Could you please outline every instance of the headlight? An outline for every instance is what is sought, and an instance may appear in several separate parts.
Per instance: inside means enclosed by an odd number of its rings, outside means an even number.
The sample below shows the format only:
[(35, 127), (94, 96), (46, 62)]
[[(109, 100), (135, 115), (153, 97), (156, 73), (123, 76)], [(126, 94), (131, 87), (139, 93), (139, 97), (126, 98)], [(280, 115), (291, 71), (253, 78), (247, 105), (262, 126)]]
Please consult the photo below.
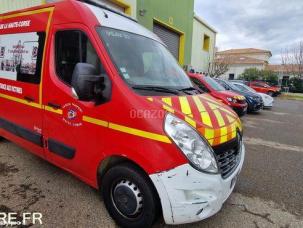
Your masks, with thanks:
[(201, 171), (212, 173), (218, 173), (218, 169), (216, 160), (214, 156), (214, 152), (208, 143), (203, 137), (199, 135), (197, 131), (192, 128), (189, 124), (182, 120), (169, 113), (166, 117), (165, 122), (165, 131), (170, 138), (172, 139), (185, 155), (193, 167)]
[(227, 97), (229, 98), (226, 99), (230, 102), (237, 103), (238, 102), (236, 98)]

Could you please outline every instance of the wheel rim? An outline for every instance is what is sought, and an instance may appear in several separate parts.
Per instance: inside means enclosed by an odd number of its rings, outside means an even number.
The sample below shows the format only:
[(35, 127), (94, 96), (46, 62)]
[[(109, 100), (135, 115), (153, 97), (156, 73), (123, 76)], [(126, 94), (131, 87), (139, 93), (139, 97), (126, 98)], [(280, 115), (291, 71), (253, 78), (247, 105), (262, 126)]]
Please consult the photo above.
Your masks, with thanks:
[(113, 203), (117, 211), (123, 216), (129, 219), (134, 219), (141, 215), (143, 207), (143, 196), (140, 190), (137, 185), (132, 182), (128, 180), (123, 180), (119, 182), (112, 186), (111, 197)]

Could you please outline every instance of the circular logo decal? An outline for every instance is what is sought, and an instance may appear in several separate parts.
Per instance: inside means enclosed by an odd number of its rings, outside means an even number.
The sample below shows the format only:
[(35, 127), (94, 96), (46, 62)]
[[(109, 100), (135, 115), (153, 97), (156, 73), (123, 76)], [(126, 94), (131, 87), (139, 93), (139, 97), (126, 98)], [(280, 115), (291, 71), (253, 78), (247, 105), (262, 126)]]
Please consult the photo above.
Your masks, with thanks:
[(82, 126), (82, 123), (83, 111), (78, 105), (71, 103), (67, 103), (69, 104), (65, 104), (62, 109), (63, 109), (63, 121), (67, 124), (71, 126), (77, 127)]

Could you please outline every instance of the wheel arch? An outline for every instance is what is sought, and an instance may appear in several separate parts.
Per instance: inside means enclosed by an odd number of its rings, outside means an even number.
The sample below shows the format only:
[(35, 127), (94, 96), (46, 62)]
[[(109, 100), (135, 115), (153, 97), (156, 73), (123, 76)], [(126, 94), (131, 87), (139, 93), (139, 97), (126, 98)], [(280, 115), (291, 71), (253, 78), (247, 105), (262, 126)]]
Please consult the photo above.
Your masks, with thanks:
[(109, 169), (117, 165), (124, 163), (128, 163), (133, 166), (142, 171), (145, 175), (147, 180), (150, 182), (153, 189), (153, 191), (156, 195), (160, 207), (159, 209), (162, 215), (162, 202), (161, 202), (159, 194), (156, 187), (153, 182), (149, 175), (144, 169), (143, 167), (142, 167), (136, 162), (127, 157), (119, 155), (111, 155), (102, 160), (99, 165), (97, 171), (97, 186), (98, 190), (100, 190), (102, 186), (102, 179), (103, 177)]

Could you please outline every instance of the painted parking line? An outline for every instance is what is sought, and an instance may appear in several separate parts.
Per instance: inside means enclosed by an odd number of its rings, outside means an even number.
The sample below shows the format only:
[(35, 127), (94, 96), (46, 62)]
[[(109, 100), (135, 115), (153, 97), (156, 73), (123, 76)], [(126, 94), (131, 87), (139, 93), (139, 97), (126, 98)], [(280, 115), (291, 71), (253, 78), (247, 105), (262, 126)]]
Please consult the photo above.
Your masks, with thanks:
[(243, 123), (245, 124), (245, 120), (255, 121), (260, 122), (258, 121), (263, 121), (268, 123), (279, 124), (287, 123), (287, 120), (286, 122), (282, 121), (272, 120), (273, 119), (259, 118), (248, 117), (244, 119)]
[(244, 140), (245, 143), (249, 145), (255, 145), (264, 146), (280, 150), (284, 150), (298, 152), (302, 152), (303, 154), (303, 147), (296, 146), (284, 144), (279, 143), (271, 141), (264, 140), (259, 138), (255, 138), (245, 137)]

